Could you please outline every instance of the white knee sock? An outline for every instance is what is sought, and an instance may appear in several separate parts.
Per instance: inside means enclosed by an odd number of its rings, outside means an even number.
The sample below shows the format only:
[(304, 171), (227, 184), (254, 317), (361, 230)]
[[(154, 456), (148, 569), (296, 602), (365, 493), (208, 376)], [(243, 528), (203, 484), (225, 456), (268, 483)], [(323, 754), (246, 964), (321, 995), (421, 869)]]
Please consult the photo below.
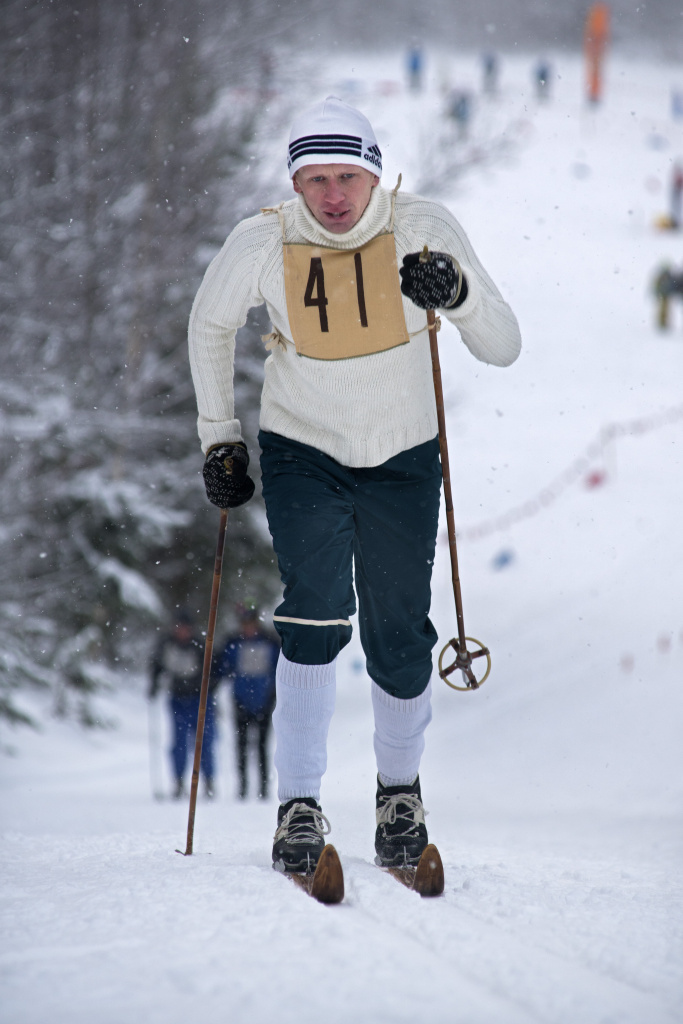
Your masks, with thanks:
[(282, 803), (297, 797), (312, 797), (319, 801), (321, 780), (327, 766), (327, 735), (335, 704), (336, 682), (336, 661), (323, 665), (302, 665), (291, 662), (280, 652), (276, 672), (276, 692), (277, 702), (273, 717), (276, 745), (274, 761), (278, 774), (278, 799)]
[(375, 721), (374, 745), (379, 777), (383, 785), (390, 786), (412, 783), (417, 776), (424, 747), (424, 732), (431, 719), (431, 682), (419, 697), (404, 700), (389, 695), (373, 682), (372, 687), (372, 698)]

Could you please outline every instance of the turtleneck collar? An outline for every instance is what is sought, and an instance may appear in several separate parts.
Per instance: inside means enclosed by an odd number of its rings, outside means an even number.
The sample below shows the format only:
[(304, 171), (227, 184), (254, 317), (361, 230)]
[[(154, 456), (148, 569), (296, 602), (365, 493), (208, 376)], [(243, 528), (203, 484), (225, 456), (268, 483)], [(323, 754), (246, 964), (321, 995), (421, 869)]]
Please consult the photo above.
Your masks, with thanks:
[(377, 235), (388, 229), (391, 218), (391, 192), (378, 185), (373, 188), (368, 205), (357, 224), (346, 233), (336, 234), (324, 228), (313, 215), (305, 202), (303, 195), (299, 194), (295, 212), (295, 228), (311, 244), (339, 249), (353, 249), (364, 245)]

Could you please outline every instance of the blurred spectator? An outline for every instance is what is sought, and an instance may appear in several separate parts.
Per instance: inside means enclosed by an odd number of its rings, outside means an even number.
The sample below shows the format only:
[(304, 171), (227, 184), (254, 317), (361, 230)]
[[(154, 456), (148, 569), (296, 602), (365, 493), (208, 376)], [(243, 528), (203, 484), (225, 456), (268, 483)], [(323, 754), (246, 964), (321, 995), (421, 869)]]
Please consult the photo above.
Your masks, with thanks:
[(657, 326), (663, 330), (669, 329), (670, 321), (670, 299), (676, 295), (683, 300), (683, 271), (677, 272), (666, 264), (658, 272), (653, 283), (653, 288), (657, 305)]
[(409, 88), (413, 91), (420, 91), (422, 87), (423, 65), (423, 58), (421, 49), (416, 45), (412, 45), (409, 50), (406, 59)]
[(239, 799), (245, 799), (248, 792), (247, 766), (249, 731), (256, 731), (260, 782), (258, 795), (260, 799), (267, 799), (269, 772), (267, 758), (267, 743), (275, 701), (275, 671), (279, 653), (279, 644), (262, 630), (257, 609), (253, 607), (240, 609), (240, 631), (238, 635), (228, 638), (218, 665), (217, 675), (231, 680), (236, 736), (236, 747), (239, 782)]
[(473, 106), (473, 98), (469, 91), (461, 89), (453, 89), (448, 96), (447, 105), (447, 114), (456, 124), (458, 128), (460, 137), (466, 137), (472, 114)]
[(672, 169), (671, 188), (671, 228), (676, 229), (681, 228), (682, 211), (683, 179), (683, 167), (680, 163), (676, 163)]
[(489, 51), (482, 54), (483, 80), (483, 90), (484, 94), (491, 96), (495, 95), (498, 90), (499, 66), (499, 59), (497, 54)]
[[(151, 700), (163, 689), (168, 693), (172, 727), (171, 763), (174, 779), (173, 798), (180, 798), (184, 793), (184, 776), (188, 755), (188, 746), (195, 738), (199, 708), (203, 661), (203, 641), (196, 631), (191, 614), (180, 610), (171, 631), (160, 639), (152, 657), (148, 695)], [(206, 796), (214, 796), (214, 743), (216, 734), (215, 717), (215, 691), (218, 681), (211, 681), (207, 706), (200, 768), (204, 781)]]
[(544, 101), (549, 98), (551, 69), (549, 62), (544, 59), (540, 59), (535, 66), (533, 76), (536, 88), (536, 95), (539, 100)]

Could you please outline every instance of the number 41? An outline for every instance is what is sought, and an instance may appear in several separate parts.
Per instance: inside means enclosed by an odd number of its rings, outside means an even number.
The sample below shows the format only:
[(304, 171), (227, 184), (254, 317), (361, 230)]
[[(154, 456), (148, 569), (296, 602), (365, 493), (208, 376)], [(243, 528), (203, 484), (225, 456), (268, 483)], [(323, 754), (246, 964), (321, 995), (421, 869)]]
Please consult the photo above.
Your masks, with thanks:
[[(329, 329), (327, 310), (328, 300), (325, 294), (324, 273), (321, 257), (311, 257), (310, 271), (304, 297), (304, 306), (309, 307), (314, 306), (318, 308), (321, 332), (328, 333)], [(361, 252), (353, 254), (356, 276), (357, 298), (361, 327), (368, 327), (367, 315), (365, 301)], [(316, 293), (314, 297), (314, 287)]]

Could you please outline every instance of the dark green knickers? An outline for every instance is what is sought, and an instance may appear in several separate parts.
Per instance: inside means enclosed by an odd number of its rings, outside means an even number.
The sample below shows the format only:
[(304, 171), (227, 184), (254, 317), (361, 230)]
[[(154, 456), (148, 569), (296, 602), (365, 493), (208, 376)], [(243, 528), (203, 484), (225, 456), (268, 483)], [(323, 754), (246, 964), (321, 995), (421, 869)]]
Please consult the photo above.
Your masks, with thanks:
[(437, 438), (398, 454), (378, 467), (347, 468), (315, 448), (263, 430), (259, 435), (263, 489), (269, 526), (284, 587), (283, 601), (275, 611), (274, 624), (281, 638), (284, 656), (298, 664), (328, 664), (351, 639), (350, 617), (356, 610), (353, 578), (358, 596), (360, 636), (370, 677), (387, 693), (405, 700), (424, 692), (432, 672), (431, 652), (438, 637), (429, 617), (431, 576), (438, 524), (441, 473)]

